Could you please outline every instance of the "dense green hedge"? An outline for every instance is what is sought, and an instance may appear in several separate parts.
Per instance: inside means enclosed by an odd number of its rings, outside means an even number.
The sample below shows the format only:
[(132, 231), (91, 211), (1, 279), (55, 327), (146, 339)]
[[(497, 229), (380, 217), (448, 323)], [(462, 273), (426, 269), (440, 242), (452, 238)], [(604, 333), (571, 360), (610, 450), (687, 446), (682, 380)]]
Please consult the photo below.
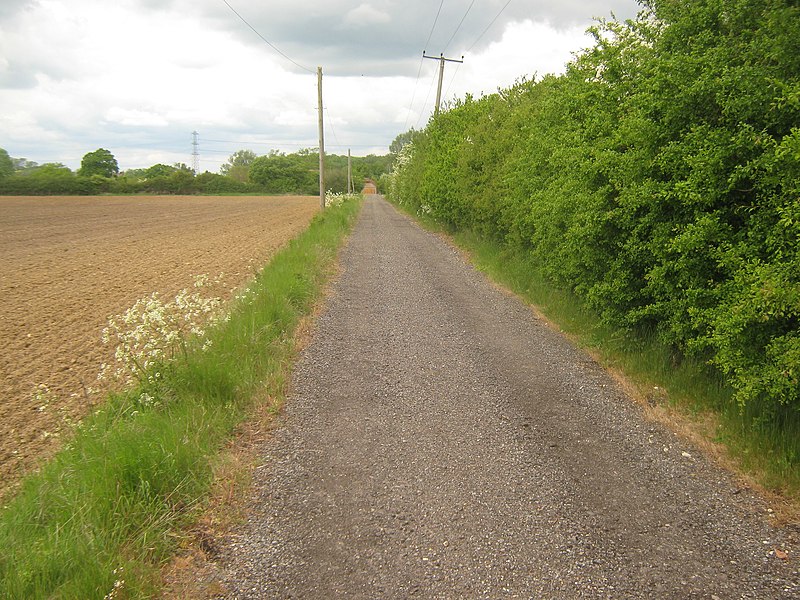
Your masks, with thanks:
[(230, 177), (205, 172), (195, 177), (191, 171), (176, 170), (168, 174), (144, 179), (124, 175), (110, 178), (97, 175), (86, 177), (75, 173), (63, 166), (44, 165), (28, 172), (19, 172), (5, 178), (0, 178), (0, 195), (79, 195), (147, 193), (152, 194), (195, 194), (266, 193), (258, 185), (240, 182)]
[(573, 290), (610, 323), (629, 330), (655, 332), (681, 353), (703, 357), (730, 382), (740, 403), (760, 404), (767, 412), (800, 410), (800, 252), (800, 9), (790, 0), (654, 0), (633, 22), (600, 22), (593, 30), (595, 45), (571, 61), (565, 74), (525, 82), (478, 100), (468, 97), (438, 115), (402, 152), (390, 181), (389, 196), (456, 228), (469, 229), (527, 249), (554, 283)]

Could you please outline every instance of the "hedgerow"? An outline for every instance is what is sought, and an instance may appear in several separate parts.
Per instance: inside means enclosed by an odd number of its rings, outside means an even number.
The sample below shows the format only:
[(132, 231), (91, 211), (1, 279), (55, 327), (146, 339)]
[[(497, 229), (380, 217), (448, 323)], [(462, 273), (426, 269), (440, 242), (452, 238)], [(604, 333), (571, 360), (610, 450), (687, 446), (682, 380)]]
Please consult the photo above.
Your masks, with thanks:
[(634, 21), (600, 21), (592, 28), (595, 44), (570, 62), (564, 75), (523, 81), (489, 96), (459, 100), (433, 119), (402, 152), (389, 183), (388, 196), (455, 229), (469, 229), (529, 252), (552, 282), (575, 292), (608, 323), (631, 332), (654, 332), (681, 356), (700, 357), (727, 380), (740, 406), (758, 406), (765, 415), (800, 411), (800, 44), (800, 8), (787, 0), (652, 0)]

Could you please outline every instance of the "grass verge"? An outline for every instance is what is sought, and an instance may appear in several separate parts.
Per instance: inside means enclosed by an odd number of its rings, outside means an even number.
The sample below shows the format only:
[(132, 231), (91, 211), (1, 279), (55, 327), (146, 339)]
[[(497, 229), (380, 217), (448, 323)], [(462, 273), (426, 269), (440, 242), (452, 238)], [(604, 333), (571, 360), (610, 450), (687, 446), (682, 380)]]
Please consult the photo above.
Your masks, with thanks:
[(448, 234), (467, 255), (479, 270), (532, 305), (553, 324), (613, 373), (619, 375), (630, 392), (646, 405), (652, 417), (666, 422), (706, 448), (720, 463), (737, 472), (750, 484), (772, 494), (783, 520), (797, 522), (800, 518), (800, 414), (788, 412), (784, 414), (767, 413), (758, 406), (739, 407), (732, 397), (732, 390), (703, 363), (679, 355), (652, 335), (621, 332), (607, 325), (574, 294), (554, 287), (544, 276), (526, 253), (466, 231), (447, 231), (429, 218), (411, 215), (429, 229)]
[(193, 519), (212, 484), (215, 458), (257, 397), (281, 392), (293, 355), (293, 332), (302, 318), (311, 311), (332, 271), (337, 251), (359, 212), (360, 202), (350, 201), (317, 215), (307, 230), (282, 249), (256, 277), (244, 299), (231, 307), (230, 319), (216, 326), (206, 337), (212, 342), (205, 351), (196, 346), (172, 365), (158, 388), (159, 401), (145, 406), (139, 402), (143, 389), (136, 388), (110, 396), (108, 403), (79, 426), (69, 444), (37, 474), (27, 478), (0, 515), (0, 597), (11, 599), (146, 598), (156, 596), (161, 565), (175, 550), (178, 531)]

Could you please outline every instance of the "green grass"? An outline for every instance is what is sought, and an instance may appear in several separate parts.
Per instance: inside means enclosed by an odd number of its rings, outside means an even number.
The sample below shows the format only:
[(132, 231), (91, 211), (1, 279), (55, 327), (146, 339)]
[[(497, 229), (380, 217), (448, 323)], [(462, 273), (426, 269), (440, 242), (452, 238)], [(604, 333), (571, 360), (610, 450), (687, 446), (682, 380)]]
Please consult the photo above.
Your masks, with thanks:
[[(683, 356), (645, 332), (634, 334), (617, 330), (607, 325), (574, 294), (553, 286), (524, 252), (466, 231), (446, 231), (463, 250), (469, 254), (477, 268), (533, 305), (580, 346), (589, 351), (606, 367), (618, 370), (641, 391), (643, 397), (655, 403), (668, 405), (689, 420), (704, 424), (698, 431), (726, 447), (737, 467), (767, 489), (784, 497), (795, 509), (788, 514), (797, 514), (800, 509), (800, 415), (797, 411), (769, 412), (755, 404), (741, 408), (733, 399), (732, 389), (704, 363)], [(435, 221), (414, 215), (416, 219), (429, 229), (445, 232)], [(716, 423), (712, 431), (704, 431), (710, 413)]]
[(139, 388), (111, 396), (102, 408), (83, 422), (65, 449), (33, 476), (27, 478), (0, 515), (0, 597), (6, 599), (102, 599), (118, 585), (117, 598), (149, 598), (158, 595), (159, 568), (176, 549), (177, 532), (192, 521), (210, 490), (215, 459), (258, 396), (280, 395), (294, 354), (293, 334), (300, 319), (311, 312), (331, 274), (337, 251), (359, 212), (360, 202), (351, 201), (318, 215), (305, 232), (290, 242), (257, 276), (251, 286), (251, 301), (234, 304), (230, 319), (208, 334), (214, 345), (204, 353), (197, 348), (171, 366), (158, 389), (159, 406), (149, 407), (138, 405)]

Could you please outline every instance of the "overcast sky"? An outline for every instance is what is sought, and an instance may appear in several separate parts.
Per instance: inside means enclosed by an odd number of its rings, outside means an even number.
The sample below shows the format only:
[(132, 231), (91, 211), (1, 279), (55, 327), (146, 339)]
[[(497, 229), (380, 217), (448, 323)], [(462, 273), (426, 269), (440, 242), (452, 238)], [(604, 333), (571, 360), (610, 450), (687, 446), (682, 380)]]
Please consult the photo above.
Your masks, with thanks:
[[(316, 66), (323, 66), (327, 151), (339, 154), (384, 154), (395, 136), (411, 127), (423, 128), (433, 109), (438, 61), (421, 59), (422, 53), (464, 59), (464, 64), (446, 63), (443, 98), (491, 93), (521, 77), (562, 71), (572, 54), (590, 43), (583, 33), (595, 17), (633, 18), (640, 8), (634, 0), (405, 0), (227, 0), (253, 30), (220, 0), (0, 0), (0, 146), (12, 156), (79, 167), (81, 156), (100, 147), (110, 149), (123, 169), (181, 162), (192, 165), (192, 131), (198, 133), (199, 170), (215, 172), (232, 152), (245, 147), (263, 155), (272, 149), (288, 152), (317, 145)], [(253, 29), (281, 51), (290, 61), (266, 43)]]

